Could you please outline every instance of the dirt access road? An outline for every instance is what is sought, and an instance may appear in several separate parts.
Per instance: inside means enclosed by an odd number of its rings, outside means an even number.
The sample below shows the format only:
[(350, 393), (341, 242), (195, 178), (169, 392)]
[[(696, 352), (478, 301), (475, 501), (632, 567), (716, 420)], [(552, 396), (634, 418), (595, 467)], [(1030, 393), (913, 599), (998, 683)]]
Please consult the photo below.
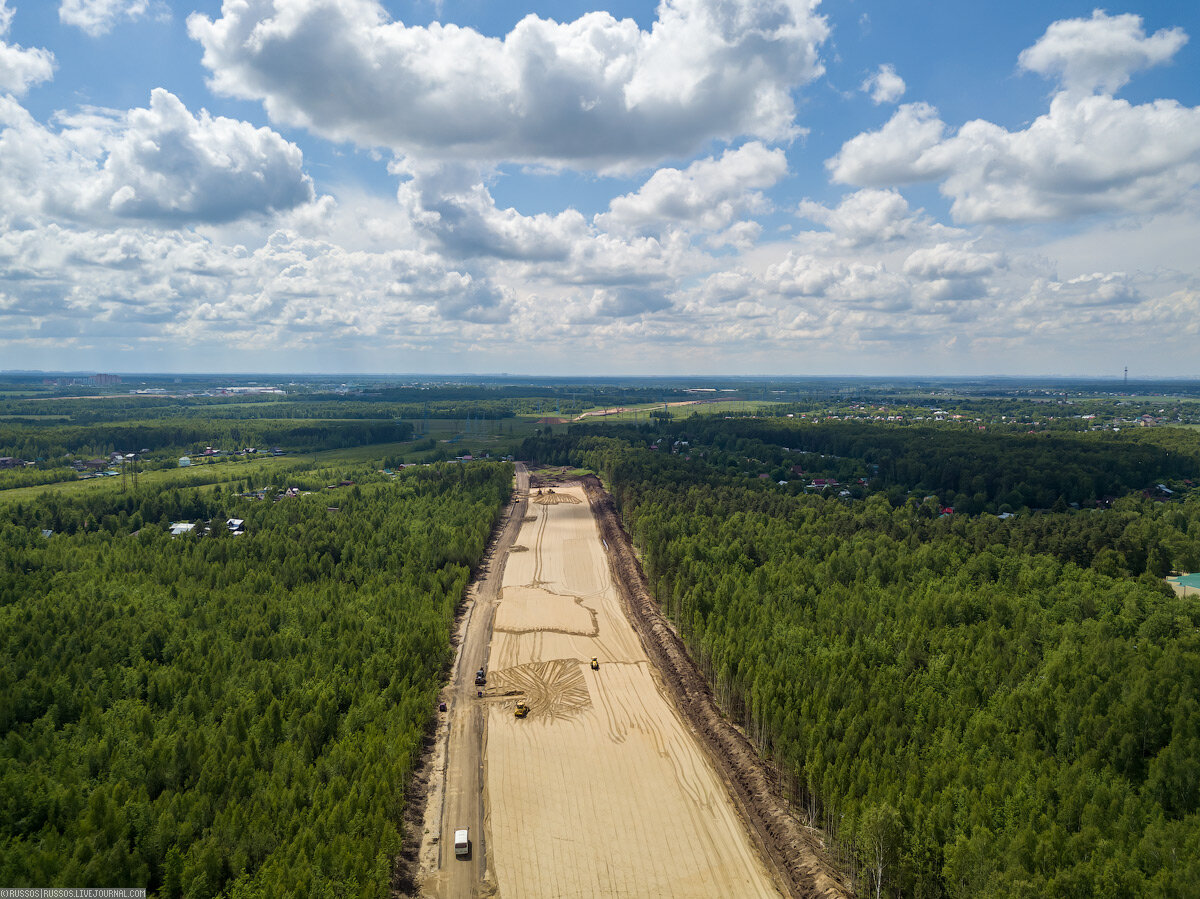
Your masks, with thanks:
[[(783, 895), (738, 813), (726, 783), (670, 699), (624, 611), (597, 524), (581, 486), (574, 485), (532, 496), (527, 508), (517, 508), (496, 547), (486, 580), (500, 578), (501, 590), (482, 584), (475, 597), (453, 684), (443, 803), (431, 794), (428, 811), (442, 810), (440, 823), (427, 820), (421, 895), (441, 897), (504, 896), (778, 897)], [(469, 825), (474, 844), (470, 860), (453, 858), (452, 830)], [(472, 675), (482, 662), (489, 633), (488, 682), (483, 699), (476, 697)], [(530, 702), (530, 716), (516, 720), (512, 710), (519, 697)], [(509, 530), (514, 524), (522, 525), (514, 543)]]
[[(470, 590), (468, 611), (461, 626), (459, 647), (448, 694), (448, 731), (439, 733), (430, 794), (427, 799), (419, 876), (423, 883), (420, 895), (443, 897), (467, 897), (495, 895), (487, 885), (487, 847), (483, 785), (486, 705), (477, 699), (474, 673), (481, 667), (486, 668), (493, 620), (501, 589), (501, 577), (507, 556), (521, 527), (528, 506), (529, 474), (523, 463), (516, 463), (516, 491), (498, 537), (485, 558), (484, 566)], [(456, 858), (453, 846), (454, 829), (469, 828), (472, 846), (467, 860)]]

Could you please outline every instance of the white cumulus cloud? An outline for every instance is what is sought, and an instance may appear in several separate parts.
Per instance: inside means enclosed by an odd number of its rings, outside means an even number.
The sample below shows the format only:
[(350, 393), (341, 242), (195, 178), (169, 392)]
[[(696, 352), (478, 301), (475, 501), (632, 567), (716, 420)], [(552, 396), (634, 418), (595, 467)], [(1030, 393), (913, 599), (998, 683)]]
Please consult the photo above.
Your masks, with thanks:
[(941, 181), (941, 192), (953, 199), (952, 214), (958, 222), (1057, 220), (1098, 212), (1130, 213), (1158, 211), (1178, 205), (1200, 186), (1200, 108), (1190, 108), (1168, 99), (1137, 105), (1105, 95), (1075, 95), (1063, 92), (1053, 98), (1048, 112), (1017, 133), (982, 120), (969, 121), (950, 137), (934, 109), (922, 103), (903, 106), (881, 130), (851, 138), (828, 163), (833, 179), (841, 183), (878, 186), (933, 180)]
[(946, 129), (935, 108), (925, 103), (903, 104), (879, 131), (860, 133), (845, 143), (837, 154), (826, 163), (834, 181), (847, 184), (883, 186), (933, 179), (945, 173), (946, 163), (930, 152), (941, 145)]
[(662, 0), (653, 28), (643, 32), (634, 21), (594, 11), (565, 24), (528, 14), (502, 40), (451, 24), (408, 26), (390, 19), (378, 0), (225, 0), (220, 17), (189, 16), (189, 34), (202, 44), (212, 87), (225, 95), (262, 101), (272, 119), (362, 146), (387, 147), (403, 155), (492, 162), (507, 160), (598, 169), (637, 168), (665, 157), (691, 154), (711, 140), (744, 136), (780, 141), (798, 133), (792, 91), (822, 73), (816, 49), (829, 33), (825, 21), (813, 11), (817, 0)]
[(993, 252), (977, 252), (967, 247), (944, 242), (934, 246), (917, 249), (910, 254), (904, 262), (903, 269), (905, 273), (926, 280), (934, 280), (964, 278), (974, 278), (991, 273), (1001, 265), (1001, 254)]
[(1101, 309), (1134, 307), (1145, 299), (1130, 276), (1122, 272), (1097, 272), (1061, 281), (1048, 279), (1037, 279), (1031, 286), (1024, 300), (1026, 304), (1038, 307), (1043, 315), (1065, 315), (1076, 309)]
[(1187, 107), (1169, 98), (1136, 105), (1092, 89), (1111, 90), (1125, 82), (1132, 71), (1168, 59), (1187, 39), (1178, 29), (1145, 37), (1138, 16), (1109, 17), (1098, 11), (1092, 19), (1055, 22), (1040, 41), (1021, 55), (1022, 66), (1039, 72), (1061, 75), (1067, 88), (1053, 95), (1048, 111), (1022, 130), (1012, 131), (985, 120), (968, 121), (955, 132), (941, 120), (936, 109), (925, 103), (904, 104), (878, 131), (862, 133), (845, 142), (839, 152), (825, 163), (834, 181), (852, 185), (878, 187), (937, 180), (943, 193), (953, 200), (952, 215), (959, 222), (1051, 221), (1098, 213), (1123, 214), (1157, 212), (1184, 205), (1200, 186), (1200, 107)]
[(715, 231), (725, 228), (737, 218), (766, 207), (767, 202), (761, 191), (778, 183), (787, 173), (786, 154), (780, 149), (769, 149), (759, 142), (751, 142), (737, 149), (726, 150), (719, 159), (708, 158), (695, 161), (685, 169), (663, 168), (656, 171), (637, 192), (612, 199), (609, 212), (596, 216), (597, 225), (607, 230), (639, 230), (666, 224), (677, 224)]
[(14, 9), (8, 7), (7, 0), (0, 0), (0, 92), (21, 96), (31, 85), (51, 80), (55, 66), (55, 56), (43, 48), (25, 48), (8, 43), (3, 39), (8, 34), (15, 13)]
[(1127, 83), (1132, 73), (1167, 62), (1187, 43), (1188, 36), (1179, 28), (1163, 29), (1148, 37), (1144, 31), (1142, 17), (1131, 14), (1110, 16), (1101, 10), (1095, 10), (1091, 19), (1070, 19), (1054, 22), (1037, 42), (1020, 53), (1019, 64), (1023, 69), (1049, 77), (1058, 77), (1068, 90), (1090, 92), (1098, 89), (1111, 94)]
[(289, 209), (313, 200), (313, 183), (303, 171), (301, 150), (271, 130), (228, 118), (190, 113), (178, 98), (162, 88), (153, 90), (149, 107), (121, 112), (98, 110), (59, 116), (60, 130), (44, 127), (13, 100), (0, 98), (0, 199), (9, 209), (88, 221), (148, 220), (173, 225), (201, 222), (227, 222), (246, 215)]
[(59, 19), (65, 24), (76, 26), (93, 37), (102, 35), (110, 31), (119, 18), (137, 19), (145, 14), (149, 7), (149, 0), (62, 0), (59, 9)]
[(875, 104), (894, 103), (902, 97), (906, 89), (906, 83), (896, 72), (893, 64), (882, 64), (876, 72), (864, 80), (860, 88), (863, 92), (868, 93)]
[(801, 201), (797, 210), (801, 216), (824, 226), (842, 243), (851, 246), (879, 245), (903, 239), (908, 239), (952, 230), (932, 222), (919, 210), (912, 213), (906, 199), (896, 190), (864, 189), (844, 196), (835, 208), (809, 200)]
[(443, 250), (461, 257), (489, 256), (508, 259), (561, 261), (568, 255), (574, 242), (586, 236), (589, 230), (581, 214), (571, 208), (556, 215), (542, 214), (526, 216), (513, 209), (499, 209), (483, 181), (483, 175), (478, 166), (456, 163), (417, 163), (413, 160), (405, 160), (392, 166), (393, 173), (411, 176), (399, 187), (398, 196), (401, 207), (416, 225), (434, 238)]

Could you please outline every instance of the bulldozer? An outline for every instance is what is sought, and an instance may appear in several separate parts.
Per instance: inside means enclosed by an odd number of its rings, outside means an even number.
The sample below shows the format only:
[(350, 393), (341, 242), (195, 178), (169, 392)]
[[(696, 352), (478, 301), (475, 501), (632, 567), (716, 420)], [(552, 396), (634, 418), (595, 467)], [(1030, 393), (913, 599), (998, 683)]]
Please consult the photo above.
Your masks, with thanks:
[(519, 699), (514, 708), (514, 716), (517, 718), (524, 718), (528, 715), (529, 707), (524, 699)]

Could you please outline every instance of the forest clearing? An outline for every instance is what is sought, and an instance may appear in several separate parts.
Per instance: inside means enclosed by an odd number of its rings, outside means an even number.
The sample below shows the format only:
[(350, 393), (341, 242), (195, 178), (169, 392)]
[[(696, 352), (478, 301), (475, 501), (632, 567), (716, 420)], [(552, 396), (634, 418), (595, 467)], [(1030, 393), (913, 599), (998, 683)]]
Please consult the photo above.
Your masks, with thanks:
[[(592, 511), (580, 486), (571, 484), (534, 497), (517, 539), (529, 550), (507, 556), (495, 610), (486, 688), (480, 701), (486, 709), (485, 797), (488, 886), (503, 895), (693, 897), (777, 897), (783, 895), (740, 817), (723, 780), (673, 705), (623, 610)], [(528, 702), (529, 716), (518, 719), (513, 713), (518, 699)], [(443, 851), (443, 865), (456, 863)]]

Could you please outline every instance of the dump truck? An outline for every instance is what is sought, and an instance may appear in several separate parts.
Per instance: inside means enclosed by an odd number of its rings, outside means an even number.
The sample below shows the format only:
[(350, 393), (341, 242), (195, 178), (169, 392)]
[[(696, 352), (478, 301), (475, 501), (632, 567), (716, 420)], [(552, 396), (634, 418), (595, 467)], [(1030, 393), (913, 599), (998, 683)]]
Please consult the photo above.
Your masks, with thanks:
[(456, 857), (465, 857), (469, 855), (470, 851), (469, 828), (461, 828), (454, 831), (454, 851)]
[(519, 699), (514, 708), (514, 716), (518, 718), (522, 718), (526, 717), (529, 711), (529, 707), (524, 699)]

